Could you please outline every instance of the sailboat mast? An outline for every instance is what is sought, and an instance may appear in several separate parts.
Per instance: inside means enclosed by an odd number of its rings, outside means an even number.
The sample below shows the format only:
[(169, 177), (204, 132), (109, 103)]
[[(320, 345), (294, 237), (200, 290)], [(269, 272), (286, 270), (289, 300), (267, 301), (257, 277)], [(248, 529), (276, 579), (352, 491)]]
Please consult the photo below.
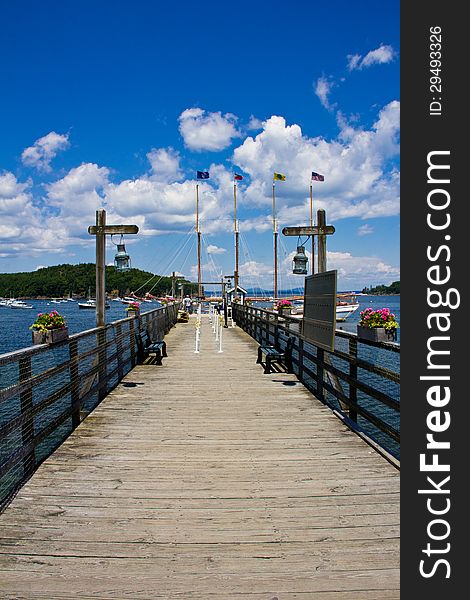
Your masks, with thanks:
[(272, 192), (272, 217), (273, 227), (274, 249), (274, 289), (273, 291), (274, 295), (274, 299), (277, 299), (278, 293), (278, 247), (278, 236), (276, 218), (275, 195), (275, 184), (273, 181)]
[(198, 297), (200, 298), (202, 297), (201, 274), (201, 234), (199, 228), (199, 200), (198, 189), (200, 185), (196, 184), (196, 223), (197, 245), (197, 258), (198, 264), (197, 268), (198, 286)]
[[(315, 272), (315, 237), (313, 234), (311, 237), (312, 246), (311, 251), (311, 273), (314, 274)], [(313, 189), (312, 182), (310, 182), (310, 227), (313, 227)]]
[(237, 225), (237, 190), (237, 186), (235, 181), (234, 184), (234, 223), (235, 245), (235, 260), (234, 283), (234, 294), (237, 295), (239, 282), (239, 233)]

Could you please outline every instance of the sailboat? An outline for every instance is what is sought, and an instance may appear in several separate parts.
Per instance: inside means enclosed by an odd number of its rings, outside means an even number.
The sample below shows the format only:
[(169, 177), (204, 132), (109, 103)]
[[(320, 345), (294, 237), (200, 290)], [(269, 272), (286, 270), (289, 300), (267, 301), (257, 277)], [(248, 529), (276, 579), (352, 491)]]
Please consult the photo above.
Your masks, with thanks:
[[(78, 307), (81, 309), (91, 309), (95, 310), (96, 308), (96, 299), (94, 299), (90, 298), (90, 289), (89, 287), (88, 294), (88, 299), (84, 302), (78, 302)], [(110, 304), (106, 301), (105, 303), (105, 307), (106, 309), (110, 308)]]

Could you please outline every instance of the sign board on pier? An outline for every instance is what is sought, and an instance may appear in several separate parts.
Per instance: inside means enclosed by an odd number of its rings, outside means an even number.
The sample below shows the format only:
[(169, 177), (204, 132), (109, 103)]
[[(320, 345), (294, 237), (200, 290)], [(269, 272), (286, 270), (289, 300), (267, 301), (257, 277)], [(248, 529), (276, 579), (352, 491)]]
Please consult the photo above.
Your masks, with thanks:
[(303, 333), (305, 340), (322, 348), (330, 351), (334, 350), (336, 324), (337, 280), (337, 271), (333, 270), (312, 275), (305, 278), (304, 304)]

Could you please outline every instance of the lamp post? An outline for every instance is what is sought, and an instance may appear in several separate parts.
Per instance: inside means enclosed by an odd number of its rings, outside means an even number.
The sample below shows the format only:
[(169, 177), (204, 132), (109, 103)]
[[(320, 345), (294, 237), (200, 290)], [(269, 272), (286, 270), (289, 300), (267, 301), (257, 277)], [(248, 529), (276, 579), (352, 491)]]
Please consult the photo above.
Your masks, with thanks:
[(105, 243), (105, 235), (137, 234), (139, 230), (138, 226), (134, 225), (106, 225), (106, 212), (103, 208), (96, 211), (96, 225), (88, 227), (88, 234), (95, 235), (96, 241), (96, 327), (105, 326)]
[(326, 224), (326, 214), (324, 209), (319, 209), (317, 212), (317, 226), (285, 227), (282, 231), (283, 235), (288, 236), (299, 236), (304, 235), (313, 237), (318, 235), (318, 273), (322, 273), (327, 270), (326, 247), (326, 236), (331, 235), (335, 233), (335, 227)]

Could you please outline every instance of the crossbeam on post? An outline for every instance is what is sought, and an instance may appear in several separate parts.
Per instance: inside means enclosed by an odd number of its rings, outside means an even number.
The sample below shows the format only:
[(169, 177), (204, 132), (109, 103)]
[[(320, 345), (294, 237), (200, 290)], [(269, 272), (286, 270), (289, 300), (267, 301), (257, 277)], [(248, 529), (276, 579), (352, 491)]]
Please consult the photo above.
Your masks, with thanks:
[(299, 227), (284, 227), (282, 230), (283, 235), (288, 236), (300, 236), (304, 235), (308, 236), (317, 235), (331, 235), (335, 233), (335, 229), (334, 226), (301, 226)]
[(105, 269), (106, 265), (105, 256), (105, 235), (137, 234), (139, 230), (138, 225), (106, 225), (106, 212), (103, 208), (96, 211), (96, 225), (92, 225), (88, 227), (88, 233), (95, 236), (96, 242), (96, 326), (101, 327), (105, 325), (105, 304), (106, 300), (105, 283)]

